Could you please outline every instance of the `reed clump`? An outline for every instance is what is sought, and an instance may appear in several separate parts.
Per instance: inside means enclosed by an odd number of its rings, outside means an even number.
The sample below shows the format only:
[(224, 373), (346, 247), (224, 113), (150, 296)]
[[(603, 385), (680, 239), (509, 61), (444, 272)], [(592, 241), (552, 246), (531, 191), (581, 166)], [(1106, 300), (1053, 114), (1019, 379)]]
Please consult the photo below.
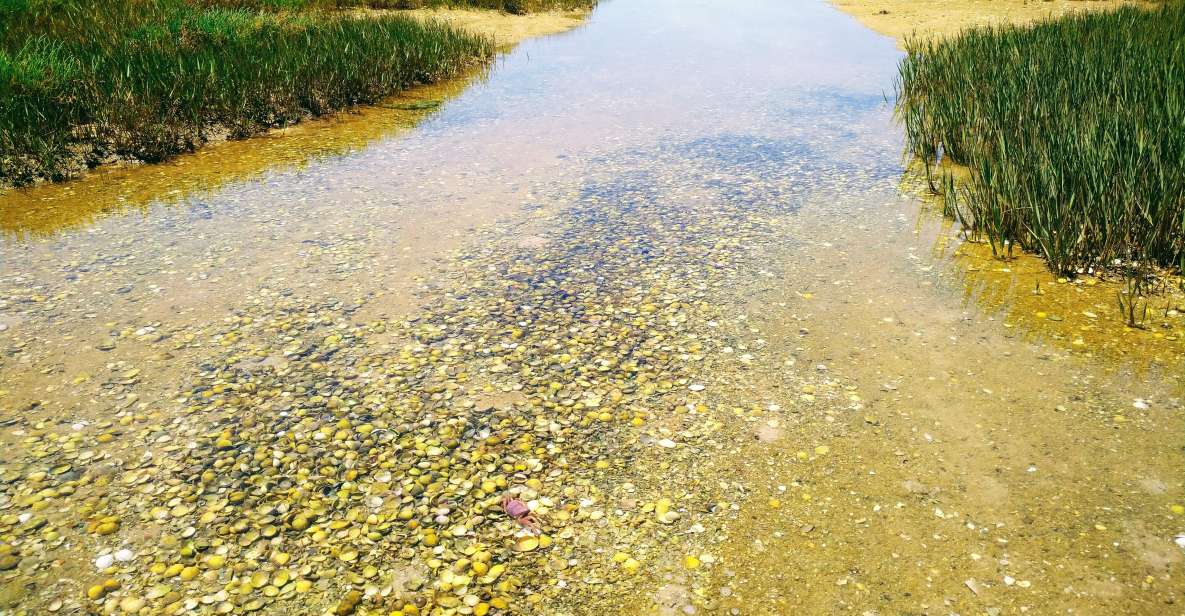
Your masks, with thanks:
[(19, 185), (38, 180), (66, 178), (89, 166), (119, 158), (152, 162), (189, 150), (217, 135), (238, 138), (361, 103), (374, 102), (414, 84), (445, 79), (493, 56), (493, 42), (486, 37), (398, 15), (357, 16), (350, 13), (322, 10), (298, 0), (0, 0), (0, 183)]
[[(945, 195), (945, 207), (968, 231), (989, 241), (997, 254), (1009, 254), (1015, 246), (1043, 255), (1053, 270), (1069, 274), (1102, 268), (1138, 269), (1179, 267), (1185, 259), (1185, 3), (1170, 2), (1153, 11), (1131, 8), (1103, 13), (1079, 14), (1032, 25), (974, 28), (945, 41), (910, 39), (897, 83), (897, 113), (906, 128), (908, 149), (925, 162), (932, 189)], [(957, 181), (941, 162), (944, 156), (966, 167), (970, 174)]]

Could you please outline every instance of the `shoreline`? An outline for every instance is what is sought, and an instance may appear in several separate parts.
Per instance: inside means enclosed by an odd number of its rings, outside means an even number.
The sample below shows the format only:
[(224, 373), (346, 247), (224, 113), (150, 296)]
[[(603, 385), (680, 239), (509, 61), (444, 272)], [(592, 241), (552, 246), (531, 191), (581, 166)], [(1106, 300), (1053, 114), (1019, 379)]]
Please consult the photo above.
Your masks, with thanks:
[[(1126, 346), (1106, 333), (1123, 338), (1138, 330), (1157, 331), (1184, 305), (1185, 287), (1180, 274), (1160, 268), (1154, 268), (1153, 291), (1135, 302), (1148, 309), (1138, 325), (1123, 323), (1113, 312), (1116, 294), (1126, 295), (1121, 274), (1110, 269), (1085, 272), (1075, 277), (1053, 272), (1045, 258), (1038, 254), (1021, 251), (1007, 258), (992, 255), (988, 244), (967, 241), (959, 251), (971, 277), (980, 280), (986, 288), (1003, 289), (1022, 284), (1031, 290), (1021, 293), (1002, 293), (987, 302), (999, 306), (1007, 295), (1018, 310), (1008, 327), (1024, 322), (1049, 335), (1069, 341), (1075, 346), (1098, 343), (1103, 345)], [(960, 0), (944, 3), (934, 3), (917, 0), (830, 0), (831, 5), (874, 32), (894, 38), (900, 50), (912, 36), (922, 40), (947, 38), (972, 28), (987, 26), (1024, 25), (1074, 14), (1113, 10), (1127, 6), (1153, 10), (1161, 3), (1135, 0), (1051, 0), (1039, 2), (1016, 0)], [(943, 167), (958, 177), (966, 176), (966, 168), (947, 159)], [(941, 195), (920, 195), (924, 201), (941, 201)], [(1178, 345), (1170, 335), (1167, 347), (1171, 349)], [(1114, 320), (1100, 328), (1099, 321)]]
[(554, 35), (572, 30), (584, 23), (591, 10), (545, 11), (518, 15), (489, 10), (441, 8), (431, 9), (358, 9), (352, 13), (360, 18), (387, 16), (403, 16), (426, 22), (436, 21), (466, 32), (492, 39), (495, 51), (489, 60), (478, 60), (458, 75), (439, 81), (416, 84), (393, 93), (378, 102), (357, 104), (317, 115), (307, 113), (289, 123), (267, 127), (243, 137), (235, 138), (229, 129), (215, 125), (204, 127), (199, 144), (186, 151), (178, 152), (159, 161), (148, 162), (129, 157), (115, 157), (93, 166), (86, 165), (88, 145), (76, 145), (76, 168), (69, 176), (57, 179), (42, 176), (26, 184), (17, 184), (0, 177), (0, 196), (49, 184), (61, 184), (78, 180), (107, 171), (145, 166), (156, 166), (219, 144), (235, 141), (248, 141), (265, 137), (275, 137), (295, 128), (317, 122), (333, 122), (345, 115), (363, 113), (370, 108), (382, 107), (390, 101), (408, 97), (415, 98), (415, 91), (456, 80), (468, 81), (473, 73), (481, 70), (500, 54), (508, 53), (525, 40)]

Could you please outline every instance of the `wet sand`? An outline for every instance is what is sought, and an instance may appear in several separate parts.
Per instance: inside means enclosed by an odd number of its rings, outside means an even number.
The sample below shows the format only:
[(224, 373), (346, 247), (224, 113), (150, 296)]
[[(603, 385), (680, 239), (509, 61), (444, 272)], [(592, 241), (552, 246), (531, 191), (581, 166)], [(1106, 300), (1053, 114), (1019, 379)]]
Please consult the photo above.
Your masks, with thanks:
[(552, 11), (531, 13), (523, 15), (510, 14), (494, 11), (440, 8), (398, 11), (418, 18), (441, 20), (455, 26), (492, 36), (501, 50), (509, 49), (526, 39), (557, 34), (579, 27), (587, 16), (587, 12), (577, 11)]
[(959, 0), (943, 2), (920, 0), (831, 0), (836, 7), (853, 16), (868, 28), (897, 39), (899, 46), (910, 36), (933, 37), (946, 37), (970, 27), (1009, 24), (1024, 24), (1081, 11), (1108, 10), (1127, 5), (1153, 7), (1156, 3), (1124, 0)]

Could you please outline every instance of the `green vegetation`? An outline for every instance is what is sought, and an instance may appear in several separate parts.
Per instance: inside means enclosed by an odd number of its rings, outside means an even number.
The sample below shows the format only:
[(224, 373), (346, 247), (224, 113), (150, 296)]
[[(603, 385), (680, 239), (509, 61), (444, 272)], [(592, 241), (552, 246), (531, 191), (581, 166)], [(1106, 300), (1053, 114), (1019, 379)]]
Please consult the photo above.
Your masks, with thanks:
[[(1052, 269), (1066, 273), (1118, 265), (1129, 271), (1178, 266), (1185, 260), (1185, 3), (1171, 2), (1154, 11), (1127, 8), (1113, 12), (1076, 15), (1027, 27), (976, 28), (941, 42), (909, 41), (897, 84), (898, 114), (906, 126), (909, 150), (925, 161), (933, 189), (945, 192), (947, 210), (971, 232), (990, 241), (997, 254), (1010, 252), (1014, 245), (1043, 255)], [(944, 155), (969, 168), (969, 179), (957, 182), (951, 173), (931, 174)]]
[(59, 179), (109, 159), (155, 161), (198, 146), (217, 133), (241, 137), (355, 104), (373, 102), (416, 83), (446, 78), (493, 55), (492, 41), (436, 23), (424, 23), (398, 15), (359, 16), (326, 10), (312, 0), (0, 0), (0, 182), (22, 184), (42, 178)]

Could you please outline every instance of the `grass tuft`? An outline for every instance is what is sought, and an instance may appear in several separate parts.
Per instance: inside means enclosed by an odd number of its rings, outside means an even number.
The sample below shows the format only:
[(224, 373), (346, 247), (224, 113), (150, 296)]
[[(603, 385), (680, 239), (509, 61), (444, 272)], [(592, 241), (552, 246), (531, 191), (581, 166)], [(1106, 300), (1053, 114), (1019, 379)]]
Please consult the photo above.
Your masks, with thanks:
[(410, 86), (447, 78), (493, 55), (492, 40), (438, 23), (426, 23), (398, 15), (355, 16), (347, 12), (317, 10), (313, 0), (224, 0), (189, 3), (179, 0), (0, 0), (0, 182), (18, 185), (41, 179), (60, 179), (110, 159), (133, 159), (151, 162), (198, 147), (216, 132), (238, 138), (360, 103), (372, 103)]
[[(948, 212), (972, 232), (990, 241), (996, 254), (1008, 254), (1014, 246), (1043, 255), (1054, 271), (1072, 273), (1102, 267), (1173, 267), (1185, 263), (1185, 3), (1169, 2), (1153, 12), (1131, 7), (1104, 13), (1079, 14), (1033, 25), (974, 28), (944, 41), (910, 40), (899, 68), (897, 114), (905, 125), (909, 150), (925, 162), (933, 190), (946, 194)], [(944, 156), (969, 168), (969, 179), (956, 182), (951, 172), (932, 174)]]

